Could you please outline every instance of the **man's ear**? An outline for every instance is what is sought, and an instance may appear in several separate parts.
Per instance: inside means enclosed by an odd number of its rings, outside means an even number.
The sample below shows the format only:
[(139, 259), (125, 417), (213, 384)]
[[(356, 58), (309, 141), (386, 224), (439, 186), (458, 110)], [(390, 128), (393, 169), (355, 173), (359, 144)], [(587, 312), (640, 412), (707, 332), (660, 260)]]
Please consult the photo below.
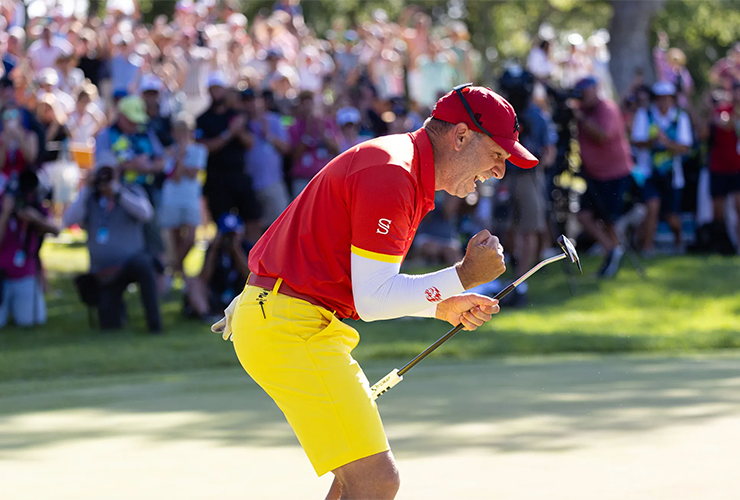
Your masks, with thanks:
[(465, 122), (460, 122), (453, 127), (454, 149), (457, 151), (461, 150), (464, 145), (470, 140), (472, 136), (472, 132)]

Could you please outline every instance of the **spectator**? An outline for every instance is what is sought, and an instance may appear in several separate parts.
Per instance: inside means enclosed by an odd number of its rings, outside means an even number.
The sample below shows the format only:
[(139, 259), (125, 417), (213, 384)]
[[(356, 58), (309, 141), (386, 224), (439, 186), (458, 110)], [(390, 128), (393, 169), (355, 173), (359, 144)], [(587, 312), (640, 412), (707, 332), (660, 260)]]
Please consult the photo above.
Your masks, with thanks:
[(665, 216), (674, 234), (676, 249), (681, 247), (681, 221), (678, 215), (681, 203), (681, 191), (685, 183), (682, 166), (682, 157), (693, 143), (693, 134), (688, 114), (676, 107), (676, 88), (672, 82), (660, 81), (654, 84), (652, 90), (656, 102), (648, 109), (640, 108), (634, 118), (632, 133), (632, 140), (638, 149), (638, 161), (634, 174), (643, 191), (643, 198), (647, 205), (647, 217), (642, 226), (641, 245), (643, 252), (650, 253), (654, 250), (654, 240), (660, 214)]
[(78, 62), (78, 67), (83, 73), (85, 78), (89, 80), (92, 84), (99, 88), (101, 83), (101, 78), (103, 75), (103, 66), (104, 62), (102, 54), (95, 35), (95, 32), (85, 27), (80, 35), (77, 46), (76, 54)]
[(206, 183), (203, 190), (211, 217), (216, 220), (226, 213), (236, 210), (246, 223), (247, 238), (254, 242), (261, 236), (261, 227), (259, 221), (261, 217), (261, 208), (254, 193), (251, 180), (244, 171), (245, 151), (253, 146), (253, 138), (247, 128), (247, 118), (240, 110), (231, 108), (227, 100), (227, 83), (222, 72), (213, 72), (208, 79), (208, 86), (212, 101), (208, 110), (197, 119), (196, 139), (208, 148), (208, 157)]
[(184, 110), (193, 116), (199, 116), (208, 106), (208, 94), (204, 86), (207, 79), (208, 69), (214, 56), (213, 50), (207, 47), (200, 46), (195, 43), (196, 35), (194, 31), (185, 30), (180, 40), (180, 45), (173, 50), (173, 59), (181, 70), (179, 74), (178, 83), (180, 89), (184, 95)]
[(41, 202), (38, 190), (39, 180), (36, 174), (29, 170), (25, 170), (19, 174), (14, 174), (0, 197), (0, 282), (0, 328), (7, 325), (11, 316), (17, 326), (40, 325), (46, 323), (46, 307), (41, 282), (41, 265), (38, 253), (40, 248), (43, 235), (47, 233), (58, 234), (59, 230), (48, 216)]
[(117, 329), (122, 327), (126, 316), (123, 295), (129, 284), (138, 283), (148, 329), (152, 333), (160, 333), (162, 329), (153, 261), (145, 249), (144, 224), (153, 217), (153, 208), (141, 186), (135, 184), (124, 186), (119, 181), (119, 159), (109, 153), (103, 153), (96, 158), (96, 171), (89, 178), (89, 185), (84, 187), (77, 198), (64, 213), (63, 222), (66, 227), (76, 224), (84, 225), (88, 235), (87, 243), (90, 259), (90, 274), (94, 277), (99, 298), (97, 309), (101, 329)]
[(243, 289), (250, 272), (248, 266), (248, 256), (252, 245), (245, 238), (244, 225), (240, 217), (226, 212), (217, 221), (218, 233), (207, 250), (202, 270), (200, 276), (200, 281), (206, 285), (207, 300), (211, 314), (220, 314)]
[(142, 76), (139, 87), (145, 105), (148, 118), (148, 127), (156, 136), (162, 146), (166, 148), (173, 144), (172, 127), (170, 117), (163, 114), (161, 105), (163, 84), (160, 78), (150, 73)]
[(0, 119), (0, 170), (3, 175), (3, 179), (6, 183), (12, 174), (18, 174), (35, 164), (39, 154), (39, 145), (38, 136), (24, 124), (23, 110), (11, 103), (4, 105)]
[(606, 256), (599, 272), (599, 276), (610, 277), (615, 275), (624, 254), (624, 250), (614, 229), (614, 224), (623, 211), (623, 196), (629, 185), (633, 163), (622, 117), (618, 107), (613, 101), (600, 98), (596, 89), (598, 83), (594, 77), (586, 77), (578, 82), (575, 88), (581, 98), (574, 101), (572, 110), (578, 126), (578, 139), (581, 152), (582, 172), (587, 182), (587, 188), (578, 217), (585, 229), (601, 246)]
[(3, 54), (2, 59), (5, 75), (9, 75), (18, 64), (23, 57), (23, 49), (26, 37), (25, 36), (25, 31), (20, 27), (16, 26), (9, 29), (5, 38), (5, 51)]
[(70, 96), (74, 95), (83, 83), (85, 78), (83, 71), (77, 67), (77, 61), (73, 54), (63, 54), (57, 59), (56, 63), (58, 78), (58, 85), (59, 90)]
[(201, 208), (200, 204), (201, 188), (198, 176), (206, 167), (208, 152), (205, 146), (194, 142), (195, 122), (189, 114), (178, 115), (173, 125), (174, 144), (173, 149), (174, 168), (163, 184), (161, 208), (159, 215), (161, 227), (170, 232), (173, 245), (171, 262), (174, 273), (179, 273), (185, 278), (183, 262), (195, 243), (195, 229), (201, 222)]
[(124, 91), (128, 92), (129, 87), (138, 74), (143, 63), (143, 59), (134, 51), (134, 36), (128, 32), (124, 32), (113, 37), (112, 41), (117, 48), (110, 62), (110, 67), (113, 92), (120, 91)]
[(63, 111), (67, 114), (74, 111), (75, 103), (71, 96), (58, 88), (59, 78), (57, 71), (52, 68), (47, 68), (40, 71), (38, 77), (38, 82), (40, 89), (36, 96), (37, 100), (45, 93), (53, 94)]
[[(5, 170), (9, 168), (20, 169), (34, 164), (38, 157), (43, 157), (46, 150), (45, 132), (33, 113), (18, 104), (13, 82), (6, 78), (0, 78), (0, 112), (18, 110), (17, 122), (11, 119), (12, 124), (19, 123), (21, 130), (16, 131), (21, 139), (10, 137), (4, 148), (5, 154), (0, 154), (0, 161), (10, 160), (1, 170)], [(24, 152), (24, 156), (15, 156), (7, 157), (7, 154), (18, 150)], [(0, 119), (0, 147), (2, 147), (2, 134), (4, 120)], [(27, 139), (27, 132), (33, 133), (37, 139)], [(11, 111), (10, 115), (16, 116)]]
[(281, 61), (283, 60), (283, 54), (281, 50), (277, 49), (271, 49), (266, 52), (265, 60), (268, 66), (268, 70), (262, 81), (262, 90), (273, 90), (273, 85), (280, 79), (285, 76), (283, 72), (279, 71)]
[(263, 97), (250, 89), (243, 91), (244, 106), (249, 120), (248, 128), (253, 138), (253, 143), (246, 155), (246, 170), (253, 180), (253, 186), (258, 200), (262, 208), (262, 216), (261, 223), (263, 228), (269, 227), (278, 217), (288, 205), (291, 200), (283, 178), (283, 157), (290, 152), (290, 146), (288, 132), (282, 125), (279, 116), (275, 113), (266, 110)]
[(33, 70), (37, 73), (46, 68), (54, 68), (57, 60), (62, 54), (71, 54), (73, 51), (73, 47), (65, 38), (54, 36), (50, 26), (45, 26), (43, 29), (41, 39), (37, 40), (30, 45), (27, 52), (31, 62)]
[[(734, 206), (736, 213), (740, 214), (740, 134), (738, 118), (740, 114), (740, 82), (736, 82), (733, 87), (732, 102), (728, 103), (719, 103), (713, 111), (709, 127), (709, 169), (711, 177), (710, 184), (713, 208), (712, 238), (717, 249), (723, 253), (732, 253), (732, 248), (728, 241), (726, 222), (726, 211), (728, 199)], [(740, 242), (740, 220), (734, 229), (736, 235), (735, 241)]]
[(76, 95), (76, 103), (75, 110), (68, 116), (67, 125), (70, 131), (72, 141), (82, 143), (89, 144), (105, 126), (107, 121), (105, 115), (95, 103), (98, 99), (98, 92), (96, 87), (91, 83), (82, 85)]
[(339, 151), (336, 136), (336, 132), (332, 123), (317, 112), (313, 93), (305, 91), (300, 93), (296, 112), (296, 121), (289, 130), (293, 150), (292, 183), (292, 194), (295, 199), (308, 183)]
[(64, 144), (69, 137), (69, 132), (65, 124), (67, 121), (66, 114), (57, 101), (53, 94), (46, 93), (42, 95), (37, 104), (37, 119), (45, 131), (45, 140), (47, 147), (44, 156), (39, 158), (39, 163), (43, 164), (57, 160), (59, 156)]
[[(108, 157), (111, 152), (117, 159), (120, 174), (123, 184), (140, 184), (147, 194), (150, 203), (157, 209), (160, 198), (160, 178), (165, 166), (163, 149), (153, 131), (147, 128), (148, 118), (143, 100), (136, 96), (126, 96), (118, 104), (118, 116), (116, 122), (98, 135), (96, 143), (96, 156), (101, 155)], [(165, 248), (156, 218), (148, 218), (144, 227), (145, 235), (146, 249), (155, 260), (158, 273), (164, 272), (161, 258)]]
[[(535, 83), (534, 75), (519, 68), (511, 68), (502, 76), (501, 85), (504, 95), (516, 111), (522, 129), (519, 139), (522, 145), (540, 159), (538, 165), (531, 169), (521, 169), (507, 161), (507, 174), (503, 181), (511, 194), (510, 219), (508, 223), (515, 263), (514, 268), (515, 276), (521, 276), (536, 263), (539, 252), (539, 235), (547, 232), (545, 188), (545, 169), (554, 162), (556, 152), (555, 145), (555, 138), (550, 132), (554, 124), (531, 99)], [(522, 307), (528, 304), (528, 288), (526, 282), (518, 286), (508, 299), (509, 305), (515, 307)]]
[(533, 43), (532, 49), (530, 51), (527, 58), (527, 70), (539, 80), (543, 81), (547, 81), (553, 72), (553, 65), (550, 59), (550, 41), (546, 39), (536, 39)]
[(355, 107), (343, 107), (337, 111), (336, 119), (340, 130), (338, 137), (339, 152), (343, 152), (368, 139), (359, 135), (361, 118), (360, 113)]
[(721, 59), (711, 68), (709, 76), (712, 85), (726, 90), (731, 90), (734, 84), (740, 81), (740, 42), (734, 44), (728, 52), (726, 57)]

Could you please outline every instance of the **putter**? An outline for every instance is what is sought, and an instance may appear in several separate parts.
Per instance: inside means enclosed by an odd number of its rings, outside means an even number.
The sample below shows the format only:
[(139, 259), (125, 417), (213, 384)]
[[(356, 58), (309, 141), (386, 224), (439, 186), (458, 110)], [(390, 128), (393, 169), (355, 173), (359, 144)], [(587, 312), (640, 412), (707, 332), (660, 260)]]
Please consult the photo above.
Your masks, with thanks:
[[(374, 400), (389, 390), (403, 380), (403, 375), (448, 340), (464, 328), (462, 324), (458, 325), (422, 352), (400, 369), (395, 369), (388, 374), (371, 387), (371, 393)], [(507, 295), (511, 292), (519, 285), (544, 266), (568, 258), (571, 263), (575, 263), (582, 275), (582, 269), (579, 257), (571, 241), (566, 236), (562, 235), (557, 240), (564, 253), (551, 257), (540, 262), (515, 281), (499, 292), (492, 298), (499, 300)]]

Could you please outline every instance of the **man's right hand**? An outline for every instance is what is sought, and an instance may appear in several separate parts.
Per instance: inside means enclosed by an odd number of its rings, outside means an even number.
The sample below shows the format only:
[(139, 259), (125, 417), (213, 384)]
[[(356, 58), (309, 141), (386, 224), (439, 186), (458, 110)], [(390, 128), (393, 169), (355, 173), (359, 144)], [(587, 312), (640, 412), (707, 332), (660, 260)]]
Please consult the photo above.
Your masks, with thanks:
[(461, 283), (466, 290), (495, 279), (505, 272), (504, 250), (497, 237), (492, 235), (488, 230), (483, 230), (470, 239), (463, 261), (456, 267)]

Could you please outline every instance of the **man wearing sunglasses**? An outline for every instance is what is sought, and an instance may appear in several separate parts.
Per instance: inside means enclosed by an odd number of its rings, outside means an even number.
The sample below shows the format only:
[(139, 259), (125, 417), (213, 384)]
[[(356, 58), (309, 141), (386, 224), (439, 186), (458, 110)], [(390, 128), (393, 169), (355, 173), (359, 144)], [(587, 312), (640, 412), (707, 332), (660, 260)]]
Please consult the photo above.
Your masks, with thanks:
[(434, 207), (434, 192), (441, 190), (462, 198), (473, 192), (478, 181), (504, 177), (506, 159), (523, 168), (533, 168), (539, 161), (518, 142), (518, 121), (511, 104), (490, 89), (468, 85), (458, 87), (440, 99), (422, 128), (412, 133), (384, 136), (352, 147), (325, 166), (260, 239), (250, 253), (249, 266), (251, 274), (244, 292), (226, 309), (226, 317), (212, 327), (232, 341), (242, 366), (282, 409), (319, 476), (331, 471), (336, 477), (327, 498), (394, 499), (400, 479), (367, 378), (350, 354), (359, 341), (358, 331), (340, 320), (348, 318), (370, 321), (408, 316), (434, 317), (473, 331), (499, 311), (498, 303), (489, 297), (461, 292), (496, 278), (505, 271), (502, 245), (485, 229), (471, 238), (463, 261), (439, 272), (414, 276), (400, 274), (400, 267), (423, 216)]

